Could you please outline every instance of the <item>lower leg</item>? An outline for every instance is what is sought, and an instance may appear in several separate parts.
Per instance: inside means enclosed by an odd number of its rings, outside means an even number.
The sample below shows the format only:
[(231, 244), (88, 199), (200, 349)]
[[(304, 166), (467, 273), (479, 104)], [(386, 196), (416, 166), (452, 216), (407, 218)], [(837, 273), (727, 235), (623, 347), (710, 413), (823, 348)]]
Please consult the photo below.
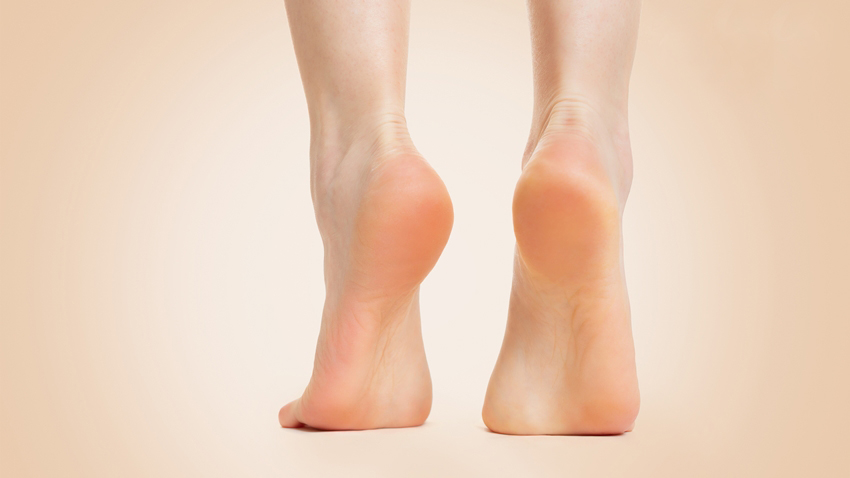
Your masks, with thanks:
[(326, 296), (312, 377), (302, 397), (283, 407), (278, 416), (283, 427), (311, 426), (326, 429), (354, 429), (419, 425), (427, 418), (431, 401), (431, 384), (421, 338), (418, 303), (419, 285), (433, 266), (447, 241), (452, 221), (452, 207), (442, 181), (418, 153), (408, 135), (404, 117), (404, 92), (409, 4), (405, 1), (377, 0), (350, 2), (339, 0), (287, 0), (287, 11), (310, 113), (311, 129), (311, 187), (317, 220), (324, 244)]
[(534, 65), (534, 105), (532, 126), (522, 166), (530, 159), (546, 132), (573, 127), (580, 130), (591, 128), (608, 129), (604, 133), (611, 138), (619, 158), (617, 164), (607, 165), (610, 174), (617, 183), (619, 202), (624, 203), (631, 183), (632, 171), (627, 119), (629, 82), (636, 44), (641, 0), (530, 0), (529, 5)]
[(514, 198), (514, 225), (517, 242), (514, 277), (506, 335), (488, 390), (483, 413), (485, 422), (493, 431), (520, 434), (613, 434), (630, 430), (639, 406), (628, 300), (622, 264), (621, 217), (630, 186), (632, 169), (627, 124), (628, 85), (639, 14), (638, 0), (533, 0), (529, 3), (533, 37), (535, 104), (531, 132)]

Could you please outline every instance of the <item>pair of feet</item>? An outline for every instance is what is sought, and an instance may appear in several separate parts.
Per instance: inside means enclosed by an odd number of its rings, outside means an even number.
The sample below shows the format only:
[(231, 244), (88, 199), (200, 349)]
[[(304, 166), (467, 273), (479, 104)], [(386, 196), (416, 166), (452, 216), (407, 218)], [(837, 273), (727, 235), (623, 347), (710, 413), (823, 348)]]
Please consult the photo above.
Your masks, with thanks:
[[(565, 101), (554, 104), (530, 141), (512, 206), (517, 245), (507, 328), (502, 348), (488, 387), (483, 410), (484, 423), (494, 432), (511, 434), (618, 434), (631, 430), (640, 405), (621, 246), (621, 216), (631, 180), (631, 162), (626, 121), (607, 120), (581, 104)], [(431, 382), (420, 330), (419, 285), (435, 264), (448, 239), (453, 221), (452, 204), (443, 182), (412, 145), (402, 120), (387, 120), (342, 148), (316, 148), (323, 153), (313, 159), (313, 198), (325, 252), (326, 298), (312, 377), (302, 397), (284, 406), (278, 415), (282, 427), (308, 426), (336, 430), (418, 426), (426, 420), (431, 408)]]

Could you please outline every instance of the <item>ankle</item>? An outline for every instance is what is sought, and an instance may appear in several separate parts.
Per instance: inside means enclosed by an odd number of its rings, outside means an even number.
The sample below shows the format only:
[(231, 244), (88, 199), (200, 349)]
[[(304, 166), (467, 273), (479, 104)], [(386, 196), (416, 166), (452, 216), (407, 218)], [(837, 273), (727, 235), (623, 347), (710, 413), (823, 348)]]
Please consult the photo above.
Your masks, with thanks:
[(396, 154), (417, 154), (410, 137), (404, 115), (400, 113), (377, 113), (350, 120), (328, 115), (323, 116), (324, 120), (311, 122), (311, 133), (310, 157), (311, 165), (311, 180), (314, 198), (326, 190), (336, 176), (349, 169), (359, 169), (366, 162), (372, 162)]
[(579, 95), (562, 94), (543, 103), (535, 106), (535, 115), (522, 163), (523, 169), (534, 155), (553, 143), (578, 140), (593, 146), (602, 165), (607, 171), (623, 203), (632, 184), (633, 170), (628, 124), (627, 109), (608, 105), (602, 105)]
[(601, 103), (581, 94), (567, 93), (563, 92), (535, 100), (532, 124), (524, 160), (532, 154), (542, 138), (547, 134), (563, 132), (571, 132), (594, 139), (606, 133), (624, 135), (628, 136), (628, 116), (626, 108)]

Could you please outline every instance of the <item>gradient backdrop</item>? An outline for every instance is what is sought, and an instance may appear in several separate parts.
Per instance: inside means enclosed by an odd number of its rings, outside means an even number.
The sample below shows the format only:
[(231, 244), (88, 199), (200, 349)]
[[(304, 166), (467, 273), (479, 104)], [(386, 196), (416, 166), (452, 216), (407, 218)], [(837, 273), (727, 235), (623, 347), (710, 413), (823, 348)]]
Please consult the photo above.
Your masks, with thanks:
[(510, 202), (531, 115), (529, 32), (521, 0), (419, 0), (413, 5), (408, 90), (409, 125), (417, 145), (445, 180), (456, 205), (455, 229), (443, 257), (422, 287), (423, 327), (436, 394), (429, 423), (417, 429), (322, 433), (279, 429), (277, 407), (300, 394), (309, 377), (322, 302), (321, 249), (308, 192), (308, 118), (282, 1), (3, 0), (0, 9), (0, 462), (0, 477), (508, 476), (849, 476), (850, 385), (850, 187), (850, 3), (842, 1), (646, 0), (633, 78), (631, 108), (636, 179), (625, 217), (626, 258), (644, 406), (634, 432), (617, 438), (512, 437), (489, 434), (478, 416), (504, 328), (513, 257)]

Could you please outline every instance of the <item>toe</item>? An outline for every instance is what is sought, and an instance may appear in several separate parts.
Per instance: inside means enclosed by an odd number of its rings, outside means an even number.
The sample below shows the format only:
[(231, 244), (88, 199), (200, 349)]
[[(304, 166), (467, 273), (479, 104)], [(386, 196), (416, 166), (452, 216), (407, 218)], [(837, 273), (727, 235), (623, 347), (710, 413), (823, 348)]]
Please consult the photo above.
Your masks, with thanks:
[(302, 427), (305, 425), (297, 419), (295, 412), (299, 400), (295, 400), (284, 406), (280, 409), (278, 418), (282, 427), (287, 428), (297, 428)]

